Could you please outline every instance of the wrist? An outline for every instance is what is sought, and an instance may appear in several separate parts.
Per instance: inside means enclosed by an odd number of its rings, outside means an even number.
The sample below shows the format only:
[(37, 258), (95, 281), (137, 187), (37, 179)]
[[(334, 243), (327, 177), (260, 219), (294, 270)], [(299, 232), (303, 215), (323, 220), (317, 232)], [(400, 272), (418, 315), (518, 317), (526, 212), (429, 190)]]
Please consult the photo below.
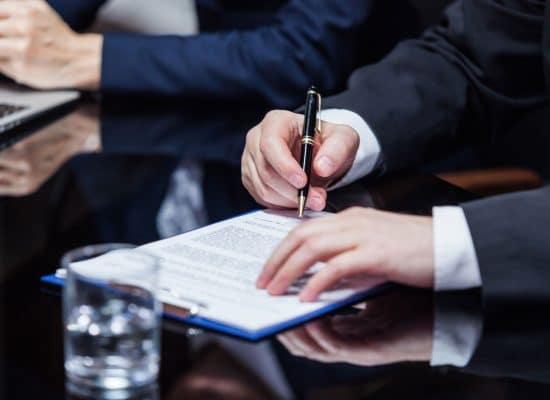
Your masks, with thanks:
[(76, 34), (74, 38), (70, 41), (69, 48), (71, 55), (70, 71), (69, 72), (71, 87), (83, 90), (98, 90), (100, 86), (101, 76), (101, 64), (103, 40), (103, 36), (98, 34)]
[(424, 265), (428, 267), (428, 287), (433, 288), (435, 281), (435, 269), (434, 246), (434, 234), (433, 217), (420, 217), (422, 226), (423, 226), (420, 244), (421, 251), (419, 260), (421, 264), (419, 265)]
[(419, 287), (430, 288), (434, 288), (435, 276), (434, 245), (433, 220), (431, 217), (411, 216), (411, 229), (408, 233), (410, 240), (411, 247), (409, 247), (409, 252), (405, 259), (405, 266), (411, 271), (416, 271), (411, 275), (409, 275), (405, 283), (409, 283)]

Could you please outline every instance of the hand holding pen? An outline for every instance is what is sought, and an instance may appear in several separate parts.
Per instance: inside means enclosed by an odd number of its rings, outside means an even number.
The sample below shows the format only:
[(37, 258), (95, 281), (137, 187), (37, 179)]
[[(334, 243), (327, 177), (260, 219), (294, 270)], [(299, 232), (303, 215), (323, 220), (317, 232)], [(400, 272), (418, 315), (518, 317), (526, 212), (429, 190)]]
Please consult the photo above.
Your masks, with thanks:
[[(300, 164), (304, 119), (304, 115), (282, 110), (276, 110), (268, 113), (262, 122), (248, 132), (246, 143), (242, 158), (242, 180), (244, 185), (258, 203), (268, 208), (299, 208), (297, 190), (304, 188), (308, 181), (308, 176)], [(326, 185), (341, 178), (351, 167), (359, 145), (359, 135), (349, 126), (323, 122), (321, 132), (315, 135), (315, 148), (312, 159), (310, 181), (305, 207), (319, 212), (325, 208), (327, 194)]]
[(315, 87), (311, 87), (307, 93), (304, 118), (303, 131), (301, 141), (301, 157), (300, 161), (301, 167), (305, 173), (307, 179), (305, 185), (298, 190), (298, 217), (303, 218), (311, 180), (311, 169), (315, 144), (315, 140), (316, 134), (321, 135), (321, 97)]

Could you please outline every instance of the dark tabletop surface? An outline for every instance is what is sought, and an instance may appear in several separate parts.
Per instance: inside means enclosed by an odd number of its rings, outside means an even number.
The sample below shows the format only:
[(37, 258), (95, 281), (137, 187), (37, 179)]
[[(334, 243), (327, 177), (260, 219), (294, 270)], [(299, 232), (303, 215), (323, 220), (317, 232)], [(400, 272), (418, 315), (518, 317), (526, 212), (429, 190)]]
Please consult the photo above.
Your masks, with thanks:
[[(77, 398), (66, 393), (63, 366), (61, 299), (39, 280), (42, 275), (54, 272), (64, 252), (87, 244), (117, 242), (140, 244), (160, 239), (158, 213), (174, 183), (173, 174), (182, 163), (201, 170), (204, 207), (210, 223), (257, 208), (240, 184), (239, 161), (246, 131), (265, 112), (249, 106), (214, 114), (172, 101), (149, 102), (117, 98), (82, 102), (60, 116), (23, 128), (10, 138), (11, 144), (0, 152), (0, 398), (13, 400)], [(348, 309), (286, 333), (282, 338), (274, 338), (258, 343), (248, 343), (206, 332), (194, 336), (184, 324), (167, 321), (163, 325), (161, 374), (156, 388), (136, 398), (158, 399), (266, 399), (289, 398), (319, 399), (470, 398), (550, 398), (550, 328), (545, 305), (535, 304), (516, 310), (505, 309), (499, 314), (486, 314), (476, 291), (441, 294), (400, 288), (369, 301), (365, 310)], [(425, 214), (436, 204), (456, 204), (474, 197), (430, 175), (412, 173), (362, 181), (329, 195), (331, 211), (357, 204), (389, 210)], [(460, 328), (465, 318), (481, 322), (483, 329), (470, 362), (463, 368), (429, 366), (436, 313)]]

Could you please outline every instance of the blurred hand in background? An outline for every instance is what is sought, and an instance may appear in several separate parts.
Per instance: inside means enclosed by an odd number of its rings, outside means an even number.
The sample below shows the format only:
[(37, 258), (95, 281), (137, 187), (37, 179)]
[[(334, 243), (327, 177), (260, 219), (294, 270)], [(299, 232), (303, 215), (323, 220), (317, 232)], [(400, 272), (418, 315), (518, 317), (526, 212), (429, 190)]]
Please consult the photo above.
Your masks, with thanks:
[(82, 109), (48, 126), (44, 129), (0, 152), (0, 196), (25, 196), (37, 191), (64, 163), (72, 157), (82, 153), (97, 152), (101, 149), (100, 131), (98, 118), (94, 114), (94, 110)]
[(99, 88), (101, 63), (102, 36), (95, 34), (78, 34), (71, 29), (45, 1), (39, 0), (18, 1), (14, 0), (0, 1), (0, 72), (19, 83), (39, 89), (72, 88), (90, 90)]

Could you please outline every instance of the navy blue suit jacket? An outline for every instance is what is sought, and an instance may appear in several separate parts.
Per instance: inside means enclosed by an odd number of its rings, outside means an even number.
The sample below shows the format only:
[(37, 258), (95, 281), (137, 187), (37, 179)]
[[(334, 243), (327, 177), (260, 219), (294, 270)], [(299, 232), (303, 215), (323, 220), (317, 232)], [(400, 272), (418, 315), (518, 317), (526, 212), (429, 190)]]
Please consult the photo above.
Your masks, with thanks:
[[(101, 89), (106, 92), (172, 94), (192, 100), (215, 98), (224, 101), (246, 101), (273, 107), (296, 107), (302, 103), (307, 87), (315, 83), (326, 95), (343, 89), (348, 76), (354, 68), (387, 52), (400, 38), (417, 33), (414, 13), (406, 0), (394, 0), (390, 6), (383, 0), (267, 0), (263, 1), (241, 0), (197, 0), (201, 34), (189, 37), (109, 33), (105, 34), (103, 52)], [(93, 22), (96, 13), (106, 0), (47, 0), (74, 30), (84, 30)]]

